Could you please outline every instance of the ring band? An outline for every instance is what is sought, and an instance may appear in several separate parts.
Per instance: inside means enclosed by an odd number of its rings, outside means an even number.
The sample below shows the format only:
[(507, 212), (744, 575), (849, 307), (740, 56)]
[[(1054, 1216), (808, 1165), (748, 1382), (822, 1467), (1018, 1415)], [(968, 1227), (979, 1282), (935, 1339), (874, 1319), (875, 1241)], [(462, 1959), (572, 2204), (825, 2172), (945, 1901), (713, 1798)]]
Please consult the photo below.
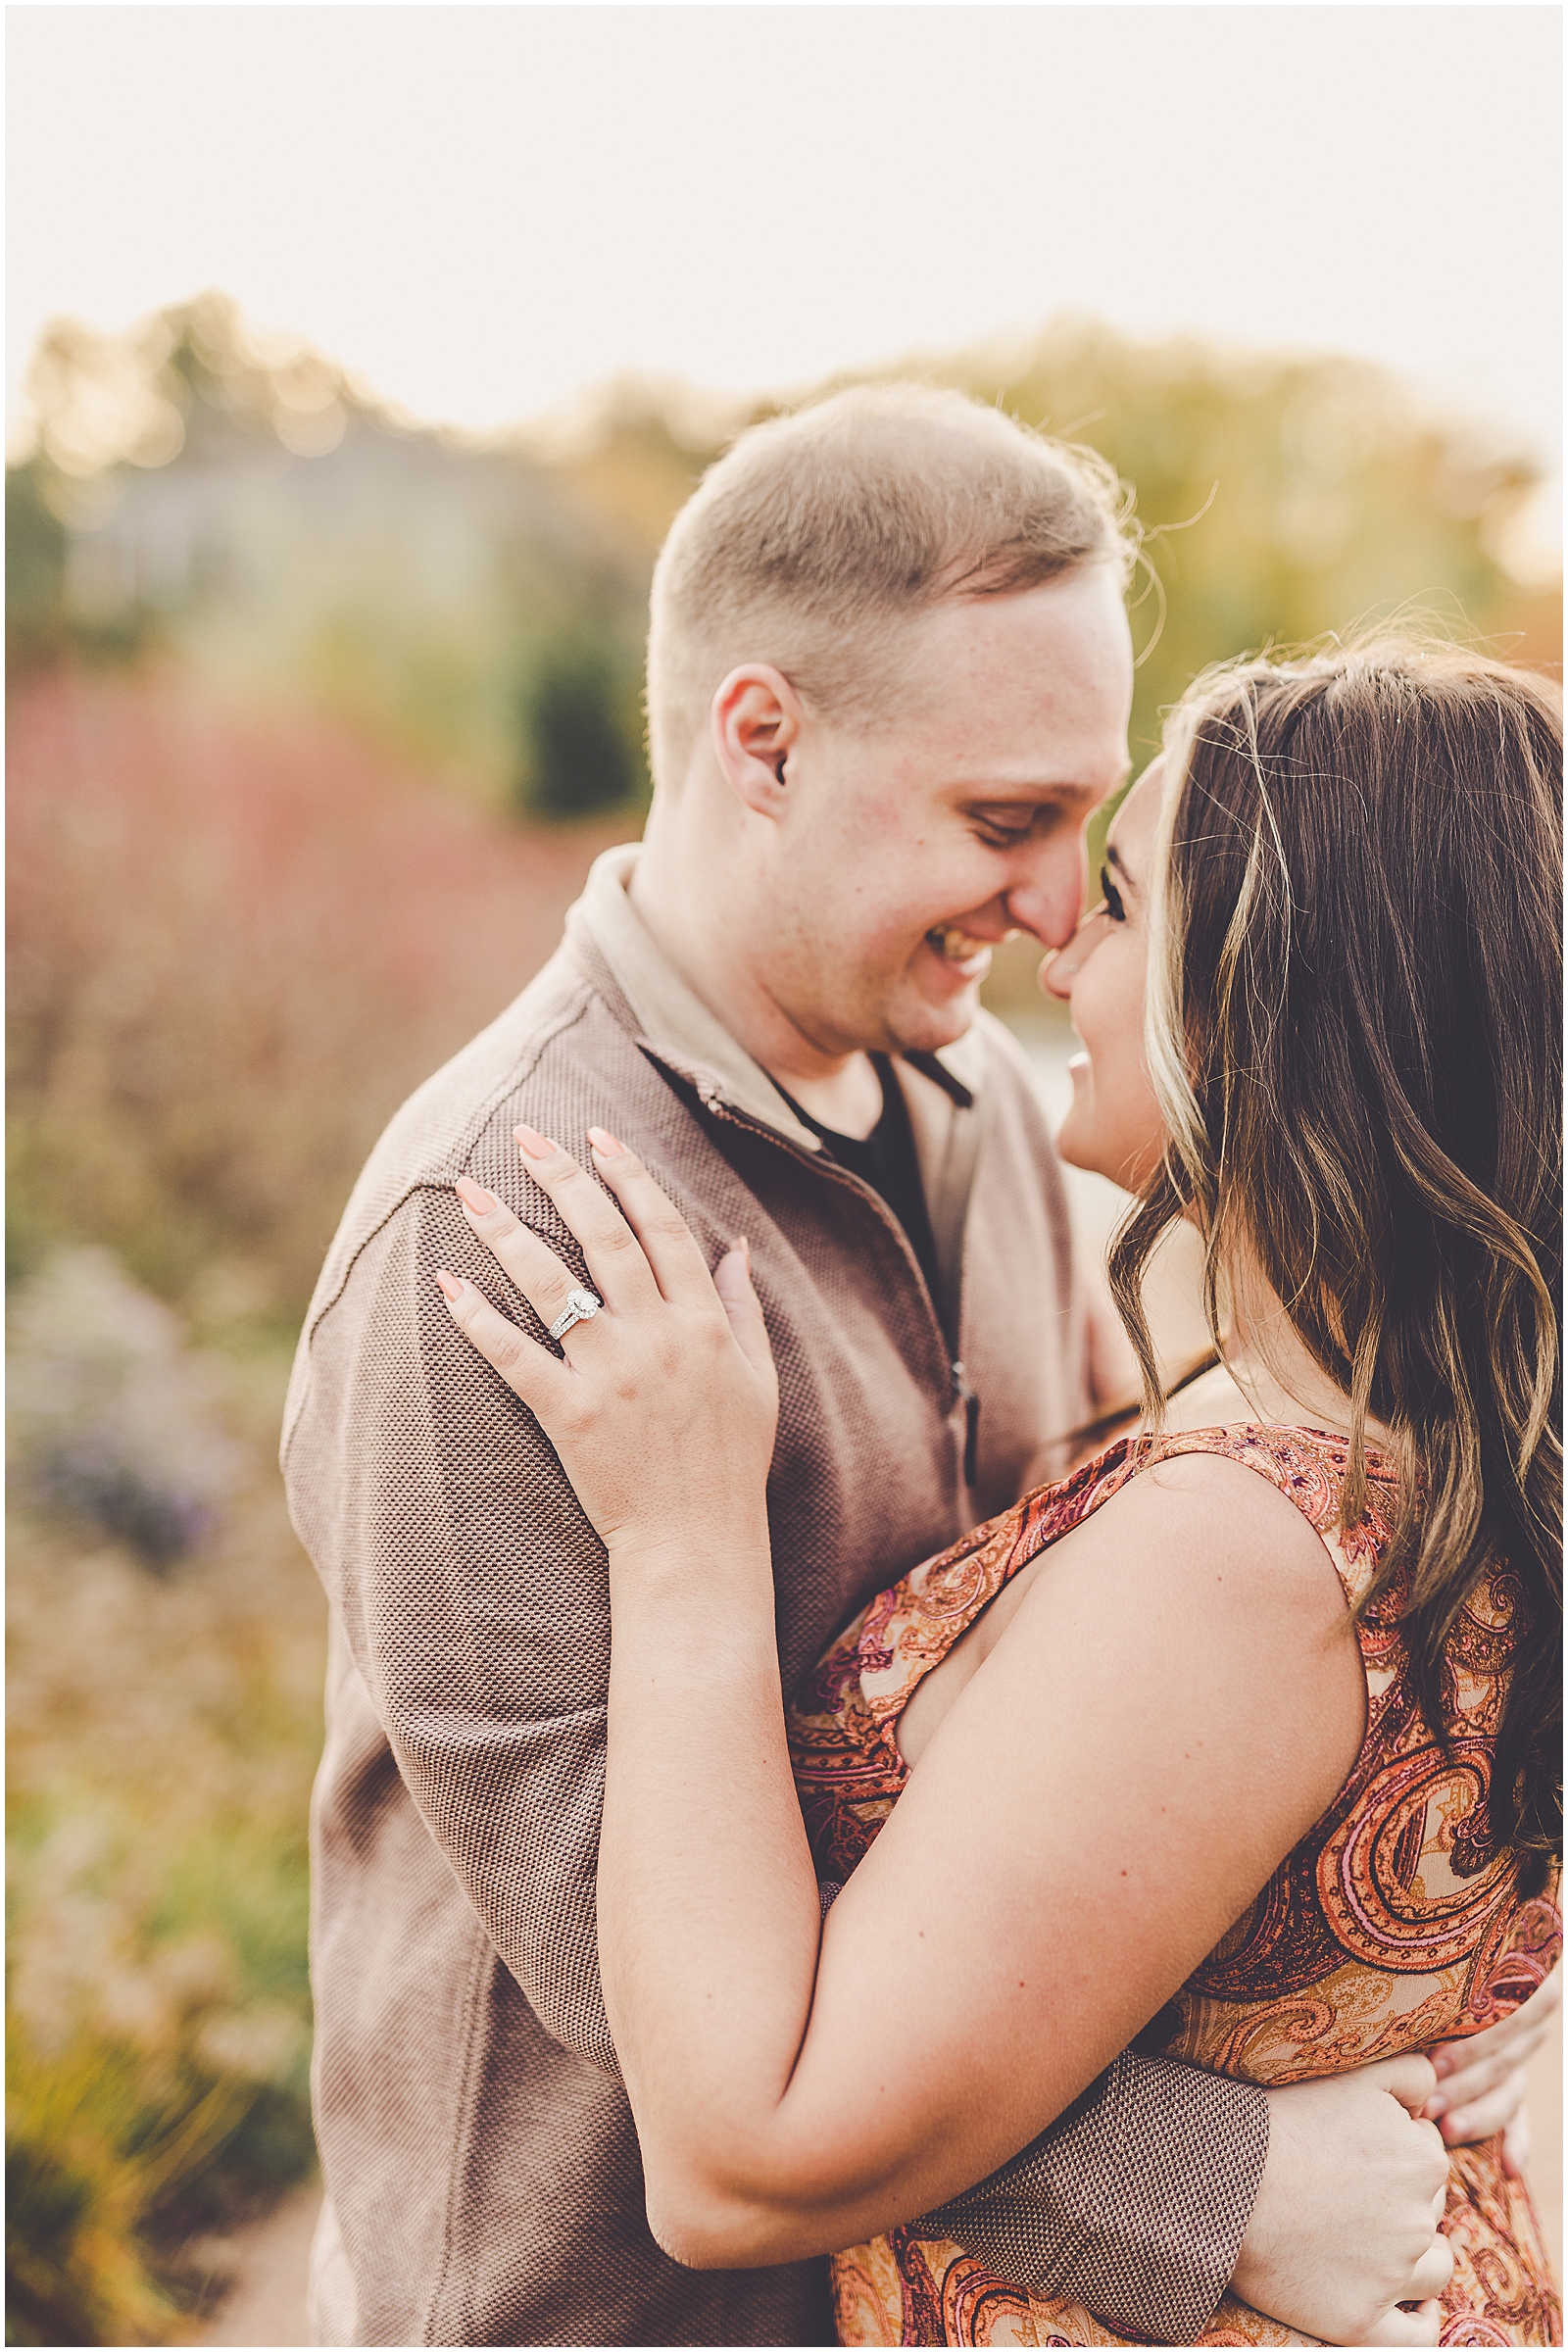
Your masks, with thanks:
[(575, 1289), (568, 1293), (564, 1307), (549, 1328), (549, 1336), (552, 1341), (560, 1341), (564, 1334), (578, 1322), (590, 1319), (600, 1311), (603, 1301), (591, 1292), (583, 1289)]

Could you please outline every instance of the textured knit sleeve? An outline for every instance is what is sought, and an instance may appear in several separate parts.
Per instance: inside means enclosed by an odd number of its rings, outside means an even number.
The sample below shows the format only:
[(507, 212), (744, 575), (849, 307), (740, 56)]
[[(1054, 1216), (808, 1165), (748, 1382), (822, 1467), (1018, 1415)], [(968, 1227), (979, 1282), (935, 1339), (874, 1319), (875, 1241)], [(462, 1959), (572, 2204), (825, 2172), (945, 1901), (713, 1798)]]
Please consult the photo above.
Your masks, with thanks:
[[(549, 2034), (612, 2074), (618, 2073), (599, 1985), (594, 1887), (603, 1793), (610, 1629), (607, 1556), (534, 1418), (451, 1322), (434, 1278), (437, 1265), (468, 1276), (509, 1316), (530, 1317), (441, 1185), (416, 1190), (361, 1246), (337, 1295), (318, 1314), (295, 1383), (284, 1459), (294, 1522), (321, 1576), (401, 1777), (427, 1829), (464, 1886), (485, 1931)], [(397, 1862), (387, 1862), (386, 1903), (417, 1907), (417, 1889), (396, 1884)], [(366, 1787), (367, 1842), (376, 1792)]]
[(1193, 2345), (1226, 2289), (1249, 2223), (1268, 2149), (1268, 2109), (1261, 2089), (1169, 2060), (1126, 2051), (1044, 2135), (990, 2179), (913, 2225), (916, 2235), (952, 2239), (1008, 2281), (1047, 2296), (1072, 2299), (1133, 2333), (1161, 2345)]

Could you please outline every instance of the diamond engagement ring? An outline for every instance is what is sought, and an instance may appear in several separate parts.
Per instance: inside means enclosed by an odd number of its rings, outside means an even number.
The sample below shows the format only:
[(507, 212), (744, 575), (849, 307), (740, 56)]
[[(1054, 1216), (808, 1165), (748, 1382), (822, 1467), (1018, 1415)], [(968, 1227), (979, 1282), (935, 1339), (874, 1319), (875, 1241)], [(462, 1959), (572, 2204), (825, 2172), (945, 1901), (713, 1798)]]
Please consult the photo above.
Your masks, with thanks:
[(603, 1301), (591, 1292), (583, 1289), (575, 1289), (568, 1293), (564, 1307), (549, 1328), (549, 1336), (552, 1341), (560, 1341), (564, 1335), (579, 1321), (591, 1319), (601, 1310)]

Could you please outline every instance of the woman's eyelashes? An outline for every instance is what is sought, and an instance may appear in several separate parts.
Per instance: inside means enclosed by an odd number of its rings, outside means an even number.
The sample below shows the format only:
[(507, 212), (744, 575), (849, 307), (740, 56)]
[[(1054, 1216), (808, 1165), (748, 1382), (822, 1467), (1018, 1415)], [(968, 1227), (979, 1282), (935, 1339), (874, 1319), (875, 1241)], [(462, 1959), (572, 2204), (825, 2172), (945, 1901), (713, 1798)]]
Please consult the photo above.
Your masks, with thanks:
[(1120, 923), (1126, 921), (1126, 911), (1122, 898), (1110, 874), (1108, 866), (1102, 864), (1100, 876), (1105, 912), (1113, 922)]

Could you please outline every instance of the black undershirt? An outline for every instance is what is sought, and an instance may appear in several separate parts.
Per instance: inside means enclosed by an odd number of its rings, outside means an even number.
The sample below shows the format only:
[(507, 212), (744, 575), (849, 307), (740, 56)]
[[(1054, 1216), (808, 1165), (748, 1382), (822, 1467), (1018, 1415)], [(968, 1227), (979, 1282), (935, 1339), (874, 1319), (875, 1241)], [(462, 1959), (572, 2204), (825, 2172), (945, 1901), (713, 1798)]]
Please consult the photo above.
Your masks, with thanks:
[(785, 1097), (798, 1117), (819, 1138), (834, 1161), (871, 1186), (902, 1224), (934, 1300), (939, 1291), (935, 1244), (906, 1102), (888, 1054), (874, 1054), (870, 1056), (881, 1086), (884, 1109), (876, 1125), (864, 1139), (850, 1138), (826, 1127), (791, 1098)]

